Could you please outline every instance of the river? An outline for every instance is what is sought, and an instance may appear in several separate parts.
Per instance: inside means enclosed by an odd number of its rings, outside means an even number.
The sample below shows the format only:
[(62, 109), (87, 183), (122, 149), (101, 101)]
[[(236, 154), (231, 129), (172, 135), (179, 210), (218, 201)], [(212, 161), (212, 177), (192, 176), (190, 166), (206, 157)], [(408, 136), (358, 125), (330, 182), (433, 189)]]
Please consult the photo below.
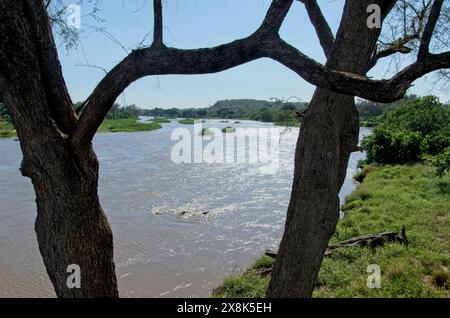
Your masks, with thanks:
[[(174, 122), (157, 131), (132, 133), (97, 134), (94, 140), (94, 147), (100, 162), (100, 175), (99, 190), (101, 202), (113, 230), (116, 268), (121, 297), (192, 297), (209, 296), (212, 290), (228, 275), (241, 273), (257, 257), (266, 249), (275, 249), (281, 237), (292, 183), (294, 152), (298, 129), (291, 129), (282, 132), (280, 137), (279, 168), (275, 174), (262, 174), (258, 165), (245, 163), (225, 164), (216, 163), (176, 164), (172, 161), (171, 152), (176, 141), (170, 140), (174, 128), (189, 128)], [(22, 157), (18, 142), (13, 139), (0, 139), (0, 297), (54, 297), (54, 292), (46, 273), (38, 248), (34, 230), (34, 221), (36, 212), (34, 192), (30, 181), (20, 175), (19, 168)], [(352, 179), (358, 161), (365, 156), (361, 153), (354, 153), (351, 158), (346, 179), (340, 195), (341, 199), (354, 190), (355, 185)], [(226, 126), (265, 128), (273, 125), (243, 120), (240, 124), (223, 123), (218, 120), (208, 120), (203, 126), (222, 128)], [(371, 130), (362, 128), (361, 135), (368, 135)]]

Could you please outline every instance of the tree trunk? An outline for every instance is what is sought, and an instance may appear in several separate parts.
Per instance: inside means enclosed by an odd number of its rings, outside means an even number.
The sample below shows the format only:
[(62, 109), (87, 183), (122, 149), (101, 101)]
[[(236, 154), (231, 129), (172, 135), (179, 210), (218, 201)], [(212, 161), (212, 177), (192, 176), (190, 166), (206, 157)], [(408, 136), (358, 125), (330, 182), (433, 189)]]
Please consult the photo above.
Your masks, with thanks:
[[(357, 148), (359, 129), (358, 115), (353, 96), (339, 94), (318, 88), (313, 97), (302, 124), (296, 149), (293, 187), (283, 236), (267, 293), (267, 297), (311, 297), (326, 247), (335, 230), (339, 215), (339, 192), (345, 179), (349, 156)], [(341, 24), (337, 33), (335, 43), (326, 66), (331, 69), (364, 75), (379, 34), (379, 29), (369, 29), (366, 22), (367, 16), (366, 9), (369, 4), (384, 1), (362, 0), (360, 1), (346, 1)]]
[[(36, 193), (37, 213), (35, 227), (40, 251), (48, 274), (55, 288), (56, 296), (61, 297), (118, 297), (118, 292), (113, 259), (113, 241), (111, 229), (100, 205), (97, 191), (98, 163), (92, 151), (82, 166), (91, 166), (89, 171), (82, 167), (66, 147), (60, 145), (55, 152), (50, 153), (45, 149), (41, 149), (34, 160), (25, 155), (21, 169), (23, 174), (31, 178)], [(72, 281), (69, 276), (71, 272), (67, 272), (69, 266), (73, 264), (79, 266), (81, 288), (69, 288), (68, 282)], [(44, 167), (40, 167), (31, 163), (36, 161), (49, 163)]]
[(353, 97), (340, 95), (318, 88), (313, 98), (302, 125), (297, 145), (293, 186), (284, 233), (279, 250), (268, 291), (268, 297), (311, 297), (324, 253), (330, 239), (334, 232), (339, 216), (339, 191), (345, 178), (349, 156), (357, 144), (358, 134), (358, 119)]
[[(69, 137), (76, 124), (76, 119), (72, 107), (72, 103), (66, 89), (46, 13), (42, 1), (22, 0), (24, 1), (0, 1), (0, 8), (0, 75), (0, 97), (7, 107), (17, 131), (23, 155), (21, 170), (22, 174), (31, 178), (36, 195), (37, 215), (35, 226), (40, 251), (48, 274), (59, 297), (118, 297), (118, 292), (113, 259), (113, 239), (110, 227), (99, 203), (97, 188), (98, 182), (98, 162), (90, 144), (83, 153), (75, 153)], [(66, 282), (72, 282), (73, 272), (67, 272), (69, 265), (77, 265), (80, 270), (80, 289)]]

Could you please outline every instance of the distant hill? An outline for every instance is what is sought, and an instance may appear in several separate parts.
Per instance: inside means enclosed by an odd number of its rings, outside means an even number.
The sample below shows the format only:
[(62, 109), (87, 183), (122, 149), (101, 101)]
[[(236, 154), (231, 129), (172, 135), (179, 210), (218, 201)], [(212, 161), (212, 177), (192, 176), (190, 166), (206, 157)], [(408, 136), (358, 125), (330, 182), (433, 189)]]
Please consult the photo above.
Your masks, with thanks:
[(290, 102), (284, 102), (280, 100), (269, 101), (265, 100), (243, 99), (233, 99), (229, 100), (222, 100), (218, 101), (213, 105), (208, 108), (212, 111), (219, 111), (223, 109), (239, 110), (243, 109), (250, 110), (256, 110), (256, 111), (264, 109), (281, 109), (289, 105), (298, 110), (303, 110), (307, 107), (308, 103)]

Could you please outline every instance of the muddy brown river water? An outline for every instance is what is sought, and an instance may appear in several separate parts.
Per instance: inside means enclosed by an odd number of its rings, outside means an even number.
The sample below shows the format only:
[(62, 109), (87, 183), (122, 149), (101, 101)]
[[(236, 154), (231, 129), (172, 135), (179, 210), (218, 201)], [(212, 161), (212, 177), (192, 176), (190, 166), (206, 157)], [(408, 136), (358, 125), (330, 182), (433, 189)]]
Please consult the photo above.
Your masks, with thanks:
[[(189, 128), (174, 122), (157, 131), (136, 133), (97, 134), (93, 144), (100, 162), (100, 197), (114, 234), (115, 260), (121, 297), (190, 297), (209, 296), (211, 292), (227, 275), (240, 273), (266, 249), (275, 249), (281, 237), (289, 198), (293, 171), (293, 158), (298, 129), (283, 131), (280, 138), (280, 159), (278, 172), (274, 174), (261, 174), (258, 164), (239, 163), (233, 164), (175, 164), (171, 159), (172, 146), (177, 142), (170, 139), (173, 130), (180, 127)], [(0, 139), (0, 297), (54, 297), (53, 289), (47, 276), (40, 256), (34, 231), (35, 208), (34, 195), (31, 182), (20, 175), (19, 169), (21, 154), (18, 142), (11, 139)], [(352, 178), (358, 161), (365, 156), (360, 153), (354, 153), (351, 158), (345, 183), (340, 194), (341, 200), (355, 188)], [(215, 120), (204, 123), (205, 127), (270, 127), (273, 125), (243, 120), (240, 124), (225, 123)], [(360, 135), (366, 135), (371, 132), (363, 127)]]

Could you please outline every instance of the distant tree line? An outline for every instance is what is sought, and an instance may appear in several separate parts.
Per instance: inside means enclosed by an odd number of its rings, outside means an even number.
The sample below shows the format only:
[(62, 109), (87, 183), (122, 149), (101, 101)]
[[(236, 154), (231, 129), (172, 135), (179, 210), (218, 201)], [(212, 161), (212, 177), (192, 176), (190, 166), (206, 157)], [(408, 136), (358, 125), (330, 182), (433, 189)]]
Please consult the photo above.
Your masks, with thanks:
[[(144, 115), (144, 110), (140, 108), (133, 104), (131, 105), (123, 106), (119, 105), (121, 104), (115, 103), (111, 108), (106, 117), (106, 119), (112, 120), (113, 119), (125, 119), (138, 118), (138, 116), (140, 116)], [(82, 104), (82, 102), (78, 102), (73, 105), (74, 109), (78, 109)]]
[(285, 102), (278, 100), (271, 101), (247, 99), (236, 99), (232, 100), (222, 100), (217, 102), (208, 108), (197, 108), (181, 109), (175, 108), (167, 109), (157, 108), (150, 110), (145, 110), (144, 114), (149, 116), (175, 118), (211, 118), (232, 119), (253, 120), (265, 122), (279, 122), (287, 119), (296, 117), (295, 112), (302, 112), (307, 108), (308, 104), (299, 102)]
[[(306, 110), (308, 106), (308, 102), (287, 102), (276, 99), (270, 100), (238, 99), (221, 100), (207, 108), (190, 108), (184, 109), (176, 108), (162, 109), (164, 108), (143, 109), (133, 104), (125, 106), (115, 103), (107, 115), (105, 119), (121, 119), (136, 118), (139, 116), (147, 116), (171, 118), (190, 118), (194, 119), (203, 118), (209, 118), (232, 119), (253, 120), (265, 122), (273, 122), (281, 125), (285, 124), (294, 126), (299, 124), (302, 112)], [(363, 100), (358, 100), (356, 104), (362, 124), (366, 126), (376, 126), (384, 119), (383, 115), (399, 107), (420, 99), (417, 95), (409, 95), (404, 98), (394, 103), (379, 103)], [(8, 113), (4, 104), (0, 103), (0, 119), (4, 121), (10, 122), (11, 118)], [(75, 110), (83, 103), (79, 102), (74, 104)]]

